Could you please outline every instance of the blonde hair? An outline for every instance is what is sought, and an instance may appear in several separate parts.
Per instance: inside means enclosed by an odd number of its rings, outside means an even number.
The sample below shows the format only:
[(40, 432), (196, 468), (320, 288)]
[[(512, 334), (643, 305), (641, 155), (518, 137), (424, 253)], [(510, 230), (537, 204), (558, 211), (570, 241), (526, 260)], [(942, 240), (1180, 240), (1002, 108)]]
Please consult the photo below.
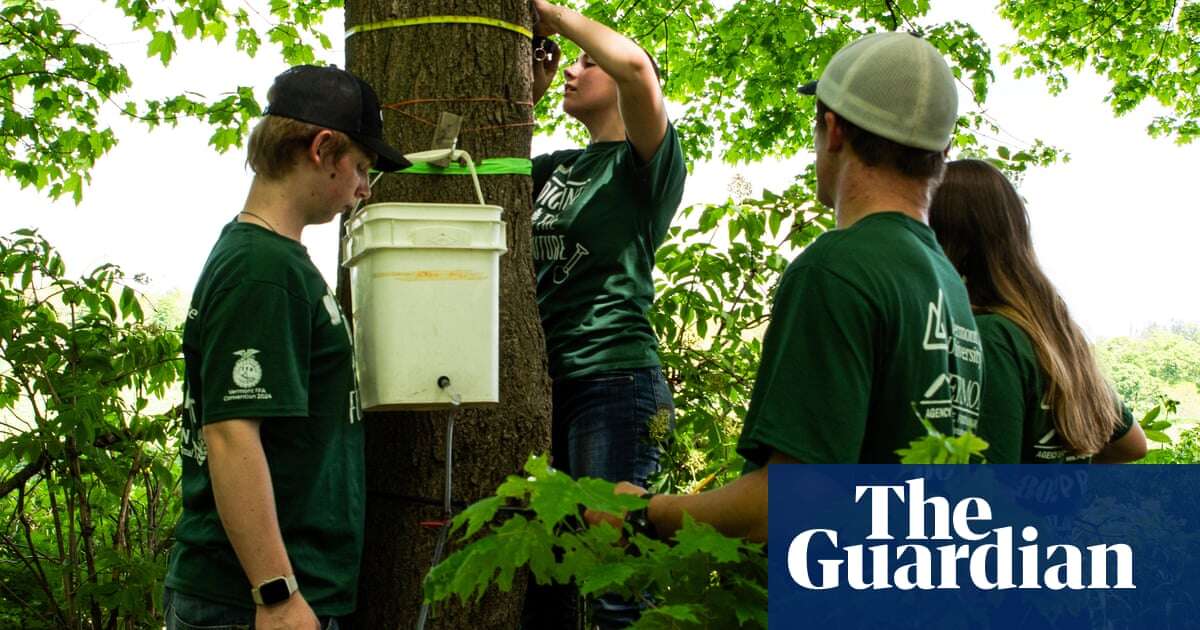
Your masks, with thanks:
[(1022, 200), (1008, 179), (991, 164), (976, 159), (950, 162), (930, 208), (929, 220), (946, 254), (964, 278), (973, 305), (980, 311), (999, 314), (1013, 321), (1030, 337), (1040, 366), (1049, 378), (1044, 401), (1053, 412), (1056, 431), (1077, 454), (1088, 455), (1100, 451), (1109, 441), (1120, 419), (1116, 395), (1100, 372), (1084, 334), (1070, 316), (1066, 305), (1038, 264), (1032, 245), (1028, 215)]
[[(297, 163), (300, 156), (307, 150), (318, 133), (328, 129), (286, 117), (267, 115), (253, 129), (248, 140), (246, 164), (256, 175), (272, 180), (278, 180), (290, 173)], [(331, 141), (323, 147), (329, 152), (329, 157), (334, 160), (340, 159), (354, 143), (346, 134), (330, 129), (332, 136)]]

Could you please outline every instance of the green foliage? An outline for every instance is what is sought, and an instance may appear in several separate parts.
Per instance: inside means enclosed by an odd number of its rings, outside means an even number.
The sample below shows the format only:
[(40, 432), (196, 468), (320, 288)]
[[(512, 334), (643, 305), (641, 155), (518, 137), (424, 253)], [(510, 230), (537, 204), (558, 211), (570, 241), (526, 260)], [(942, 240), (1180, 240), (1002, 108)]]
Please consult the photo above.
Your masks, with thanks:
[[(209, 143), (220, 152), (239, 145), (261, 110), (249, 86), (231, 86), (229, 91), (212, 99), (190, 92), (136, 101), (117, 102), (134, 87), (134, 77), (103, 48), (85, 41), (89, 37), (63, 20), (61, 14), (42, 0), (5, 0), (0, 7), (0, 156), (0, 173), (17, 181), (23, 187), (32, 186), (54, 198), (69, 194), (78, 204), (95, 162), (117, 143), (111, 128), (104, 123), (103, 105), (108, 104), (127, 117), (153, 127), (190, 118), (202, 121), (214, 128)], [(314, 44), (328, 50), (332, 45), (327, 35), (317, 30), (329, 8), (341, 7), (341, 0), (271, 1), (268, 27), (260, 28), (266, 14), (253, 21), (246, 8), (224, 0), (109, 0), (108, 4), (125, 16), (133, 32), (145, 32), (149, 38), (145, 54), (167, 65), (174, 58), (180, 40), (208, 41), (213, 45), (231, 44), (237, 50), (253, 58), (265, 39), (273, 43), (288, 64), (314, 62)]]
[(1066, 70), (1090, 66), (1110, 81), (1112, 86), (1107, 98), (1117, 116), (1127, 113), (1148, 99), (1171, 109), (1172, 114), (1155, 117), (1147, 129), (1153, 136), (1174, 136), (1179, 143), (1189, 142), (1200, 135), (1200, 20), (1200, 6), (1190, 0), (1113, 0), (1105, 2), (1077, 2), (1073, 0), (1004, 0), (1000, 5), (1000, 13), (1018, 29), (1021, 39), (1000, 54), (1001, 62), (1018, 59), (1017, 76), (1043, 75), (1052, 92), (1061, 92), (1067, 85)]
[(1170, 415), (1176, 413), (1178, 402), (1164, 397), (1160, 403), (1150, 410), (1138, 422), (1148, 440), (1162, 444), (1169, 444), (1173, 441), (1166, 432), (1174, 424), (1170, 419)]
[(1177, 442), (1169, 446), (1151, 449), (1146, 456), (1137, 463), (1160, 464), (1200, 464), (1200, 427), (1195, 427), (1182, 432)]
[(1178, 326), (1174, 329), (1166, 327), (1152, 327), (1133, 337), (1118, 337), (1104, 340), (1096, 345), (1097, 360), (1105, 370), (1123, 400), (1138, 413), (1145, 413), (1156, 407), (1161, 399), (1170, 397), (1169, 386), (1183, 384), (1200, 389), (1200, 338), (1194, 335), (1194, 327)]
[[(979, 111), (964, 113), (956, 146), (972, 155), (992, 157), (1002, 166), (1020, 171), (1032, 164), (1047, 164), (1063, 157), (1059, 151), (1040, 142), (1018, 146), (996, 140), (1000, 128), (981, 111), (994, 77), (990, 49), (973, 26), (960, 21), (933, 23), (926, 18), (931, 4), (926, 0), (850, 3), (839, 0), (815, 0), (808, 2), (777, 2), (769, 0), (742, 0), (738, 2), (653, 2), (615, 3), (604, 0), (575, 1), (566, 3), (630, 36), (655, 55), (663, 72), (666, 98), (686, 105), (684, 114), (674, 119), (689, 159), (718, 157), (731, 163), (794, 155), (811, 147), (815, 100), (797, 93), (796, 86), (816, 77), (832, 55), (846, 43), (870, 31), (903, 30), (921, 34), (945, 54), (957, 79), (969, 90)], [(539, 120), (551, 120), (543, 129), (552, 130), (565, 121), (557, 112), (557, 94), (552, 93), (538, 106)], [(566, 45), (565, 59), (572, 59), (576, 50)], [(997, 156), (1001, 147), (1007, 155)]]
[(792, 252), (797, 251), (834, 225), (832, 212), (814, 202), (815, 181), (811, 169), (781, 196), (765, 190), (760, 198), (686, 208), (657, 254), (656, 306), (648, 315), (660, 341), (662, 362), (676, 396), (677, 413), (674, 441), (666, 445), (664, 474), (655, 485), (655, 490), (693, 491), (715, 481), (726, 481), (740, 473), (741, 463), (733, 450), (749, 400), (761, 350), (761, 336), (768, 319), (773, 292)]
[[(568, 3), (630, 35), (654, 53), (663, 69), (667, 97), (686, 106), (676, 121), (689, 158), (718, 156), (731, 163), (797, 154), (810, 146), (814, 100), (796, 94), (796, 84), (814, 77), (838, 48), (866, 31), (905, 30), (922, 34), (947, 55), (956, 76), (973, 96), (975, 111), (965, 108), (955, 146), (966, 155), (986, 156), (1011, 173), (1064, 158), (1059, 150), (1036, 140), (1030, 145), (995, 139), (1001, 127), (982, 112), (993, 76), (990, 49), (971, 25), (958, 21), (931, 23), (927, 18), (930, 2), (921, 0), (857, 3), (829, 0), (798, 3), (767, 0), (615, 3), (604, 0)], [(0, 159), (0, 173), (57, 197), (65, 194), (79, 200), (95, 160), (111, 149), (116, 139), (102, 120), (101, 105), (116, 102), (134, 86), (134, 79), (105, 49), (82, 41), (82, 34), (43, 0), (6, 0), (0, 12), (0, 122), (6, 156)], [(1088, 63), (1115, 82), (1110, 100), (1119, 114), (1152, 97), (1174, 108), (1174, 116), (1158, 117), (1151, 126), (1151, 134), (1173, 134), (1183, 142), (1197, 134), (1198, 40), (1200, 9), (1191, 2), (1168, 3), (1121, 0), (1101, 6), (1057, 0), (1009, 0), (1001, 4), (1001, 11), (1020, 30), (1023, 40), (1003, 52), (1001, 58), (1020, 57), (1019, 75), (1045, 74), (1053, 90), (1066, 85), (1065, 70)], [(208, 42), (254, 57), (265, 42), (273, 46), (288, 64), (314, 62), (316, 48), (331, 49), (330, 38), (318, 29), (327, 13), (342, 6), (342, 0), (270, 0), (263, 10), (229, 0), (107, 0), (128, 22), (132, 30), (147, 35), (146, 55), (169, 65), (183, 41)], [(120, 113), (153, 126), (193, 117), (214, 127), (210, 142), (219, 152), (238, 145), (260, 109), (248, 86), (234, 86), (214, 99), (187, 93), (120, 103)], [(552, 92), (537, 108), (555, 127), (565, 121), (556, 106), (559, 95)], [(564, 50), (569, 60), (575, 51), (569, 44)]]
[[(707, 525), (697, 524), (688, 517), (669, 545), (607, 524), (587, 528), (578, 526), (581, 507), (617, 514), (644, 506), (646, 501), (632, 496), (613, 494), (613, 484), (595, 479), (574, 479), (549, 467), (545, 458), (534, 456), (526, 464), (527, 477), (510, 476), (497, 490), (496, 496), (477, 502), (458, 515), (451, 524), (451, 534), (465, 529), (462, 540), (473, 540), (433, 569), (425, 581), (426, 600), (438, 603), (456, 595), (462, 601), (477, 600), (493, 583), (506, 592), (518, 571), (526, 566), (540, 584), (576, 584), (584, 597), (613, 592), (634, 599), (654, 594), (634, 628), (766, 628), (766, 561), (761, 546), (722, 536)], [(513, 513), (505, 507), (514, 504), (529, 507)], [(496, 524), (499, 513), (507, 516)]]
[(958, 436), (948, 436), (935, 429), (933, 423), (919, 414), (914, 405), (914, 412), (926, 431), (926, 435), (911, 442), (909, 448), (899, 449), (895, 452), (901, 456), (900, 464), (953, 464), (986, 463), (984, 452), (989, 445), (986, 441), (969, 431)]
[(1185, 464), (1200, 463), (1200, 426), (1190, 428), (1181, 432), (1175, 441), (1166, 433), (1178, 423), (1172, 417), (1178, 411), (1178, 402), (1165, 397), (1157, 405), (1148, 412), (1139, 422), (1148, 439), (1158, 444), (1157, 448), (1150, 449), (1146, 456), (1137, 462), (1151, 464)]
[(14, 178), (23, 186), (31, 185), (46, 190), (53, 198), (69, 193), (78, 203), (88, 172), (96, 159), (114, 146), (116, 141), (111, 129), (99, 127), (97, 120), (101, 103), (112, 95), (130, 88), (131, 81), (124, 68), (110, 63), (109, 54), (100, 47), (81, 41), (79, 32), (62, 27), (59, 12), (35, 2), (6, 2), (0, 9), (0, 49), (5, 53), (0, 60), (0, 113), (3, 131), (0, 135), (0, 172)]
[(129, 625), (141, 627), (155, 624), (154, 598), (160, 590), (170, 536), (180, 506), (173, 492), (176, 478), (168, 442), (176, 416), (153, 399), (165, 396), (181, 374), (178, 333), (147, 322), (141, 299), (117, 268), (106, 265), (79, 279), (67, 278), (61, 257), (35, 232), (24, 230), (0, 239), (0, 393), (0, 610), (18, 613), (23, 627), (43, 628)]

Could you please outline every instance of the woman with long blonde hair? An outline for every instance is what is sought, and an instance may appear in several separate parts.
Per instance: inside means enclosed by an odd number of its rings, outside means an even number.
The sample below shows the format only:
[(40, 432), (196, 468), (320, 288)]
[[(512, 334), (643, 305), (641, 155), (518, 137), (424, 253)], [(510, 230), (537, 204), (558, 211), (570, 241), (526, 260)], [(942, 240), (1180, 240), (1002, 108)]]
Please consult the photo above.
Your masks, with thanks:
[(992, 462), (1057, 463), (1084, 461), (1118, 463), (1140, 459), (1146, 452), (1145, 435), (1100, 372), (1084, 334), (1070, 316), (1067, 307), (1039, 265), (1033, 249), (1027, 211), (1015, 188), (997, 168), (982, 160), (960, 160), (948, 164), (945, 176), (932, 202), (929, 219), (943, 250), (965, 280), (984, 348), (984, 377), (979, 434), (991, 444), (986, 454)]

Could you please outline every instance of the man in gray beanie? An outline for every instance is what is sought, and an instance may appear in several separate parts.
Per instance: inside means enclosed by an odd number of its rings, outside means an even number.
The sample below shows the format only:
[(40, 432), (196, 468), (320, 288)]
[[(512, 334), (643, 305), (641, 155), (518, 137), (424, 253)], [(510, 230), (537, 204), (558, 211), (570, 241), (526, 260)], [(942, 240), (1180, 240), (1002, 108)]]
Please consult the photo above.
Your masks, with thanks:
[[(957, 94), (954, 77), (940, 53), (925, 40), (906, 33), (878, 33), (854, 41), (834, 55), (818, 81), (801, 87), (800, 92), (818, 97), (814, 136), (819, 201), (835, 210), (838, 228), (821, 236), (788, 266), (779, 284), (750, 405), (737, 449), (747, 460), (746, 474), (727, 486), (694, 496), (652, 496), (647, 508), (625, 515), (635, 528), (666, 539), (680, 527), (685, 512), (727, 534), (764, 542), (767, 537), (768, 469), (773, 463), (898, 463), (896, 451), (925, 434), (913, 408), (947, 435), (976, 430), (983, 368), (979, 340), (965, 287), (927, 223), (929, 201), (941, 177), (957, 114)], [(641, 488), (622, 483), (616, 491), (646, 496)], [(592, 522), (613, 517), (591, 513)]]

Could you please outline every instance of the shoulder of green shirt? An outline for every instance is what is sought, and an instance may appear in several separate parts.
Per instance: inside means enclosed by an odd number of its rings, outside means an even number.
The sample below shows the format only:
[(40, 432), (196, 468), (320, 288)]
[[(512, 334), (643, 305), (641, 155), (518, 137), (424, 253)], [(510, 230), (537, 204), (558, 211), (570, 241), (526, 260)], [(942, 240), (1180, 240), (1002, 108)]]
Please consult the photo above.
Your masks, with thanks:
[(248, 238), (244, 243), (252, 243), (254, 247), (243, 247), (234, 242), (223, 251), (217, 261), (219, 265), (219, 275), (210, 279), (214, 293), (252, 286), (268, 286), (277, 288), (297, 299), (311, 303), (324, 297), (324, 290), (319, 295), (297, 294), (294, 288), (298, 286), (311, 288), (314, 283), (323, 284), (323, 280), (311, 262), (302, 252), (269, 238)]
[(641, 160), (632, 144), (627, 138), (624, 144), (624, 148), (631, 155), (633, 164), (643, 169), (649, 168), (665, 160), (668, 155), (677, 154), (682, 155), (682, 148), (677, 131), (669, 120), (662, 139), (652, 158), (647, 161)]
[(865, 258), (876, 257), (880, 250), (879, 242), (873, 240), (874, 232), (881, 230), (901, 230), (907, 233), (906, 229), (900, 224), (879, 221), (879, 216), (871, 215), (848, 227), (831, 230), (822, 234), (805, 248), (797, 260), (828, 262), (835, 265), (844, 262), (859, 262)]
[(834, 230), (822, 234), (813, 242), (785, 269), (784, 277), (793, 276), (808, 270), (820, 270), (861, 291), (860, 287), (852, 279), (855, 274), (846, 267), (861, 264), (861, 257), (858, 250), (865, 246), (855, 238), (854, 234), (845, 230)]
[(565, 149), (539, 155), (532, 158), (533, 166), (535, 174), (540, 169), (545, 169), (547, 175), (556, 167), (570, 158), (583, 152), (583, 149), (576, 148)]
[(982, 312), (975, 314), (976, 325), (981, 338), (994, 344), (1011, 349), (1013, 352), (1024, 351), (1032, 351), (1032, 345), (1027, 333), (1016, 323), (1004, 316), (996, 313)]
[(801, 262), (799, 258), (786, 269), (781, 280), (781, 286), (785, 280), (789, 283), (796, 282), (811, 283), (815, 278), (832, 279), (835, 284), (842, 285), (862, 299), (866, 300), (866, 292), (850, 276), (839, 269), (834, 260), (832, 265), (830, 260), (826, 259)]
[(583, 149), (576, 148), (556, 151), (539, 155), (532, 158), (531, 173), (534, 185), (533, 193), (535, 197), (559, 165), (582, 153)]
[(1119, 406), (1120, 414), (1120, 420), (1113, 433), (1109, 441), (1111, 442), (1116, 441), (1124, 437), (1131, 430), (1133, 425), (1136, 421), (1128, 407), (1125, 403), (1118, 398), (1117, 402)]

